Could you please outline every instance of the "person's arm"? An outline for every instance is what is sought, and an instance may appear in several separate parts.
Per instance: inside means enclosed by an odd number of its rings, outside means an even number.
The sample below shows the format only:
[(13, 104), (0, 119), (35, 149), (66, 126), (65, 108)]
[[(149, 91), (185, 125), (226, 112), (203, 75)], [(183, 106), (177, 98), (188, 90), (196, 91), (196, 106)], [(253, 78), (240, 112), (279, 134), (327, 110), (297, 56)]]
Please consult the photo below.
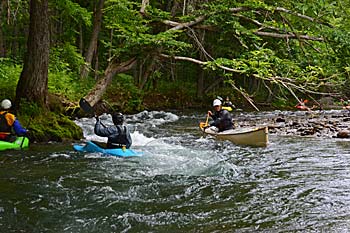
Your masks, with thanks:
[(27, 132), (27, 130), (21, 126), (20, 122), (16, 119), (13, 124), (14, 132), (15, 130), (16, 135), (20, 136), (24, 136)]
[(220, 123), (221, 119), (219, 114), (216, 113), (212, 115), (213, 122), (209, 125), (211, 126), (216, 126), (217, 127)]
[(103, 125), (102, 124), (100, 119), (97, 119), (94, 129), (94, 133), (99, 136), (106, 137), (107, 137), (113, 134), (118, 134), (114, 128), (115, 127), (106, 127)]
[(226, 110), (224, 110), (222, 116), (222, 121), (227, 120), (225, 121), (232, 122), (232, 117), (231, 113)]
[(130, 132), (128, 128), (129, 127), (126, 127), (126, 131), (127, 143), (127, 148), (129, 148), (132, 144), (132, 140)]

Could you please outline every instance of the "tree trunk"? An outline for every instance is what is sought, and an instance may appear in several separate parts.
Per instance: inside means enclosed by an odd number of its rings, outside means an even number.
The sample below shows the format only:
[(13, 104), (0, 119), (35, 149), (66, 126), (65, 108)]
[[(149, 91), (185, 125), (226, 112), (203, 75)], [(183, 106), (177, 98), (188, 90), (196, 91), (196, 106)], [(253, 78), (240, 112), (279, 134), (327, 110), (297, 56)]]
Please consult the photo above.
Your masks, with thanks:
[(150, 57), (151, 61), (147, 68), (143, 74), (142, 73), (140, 74), (142, 79), (141, 78), (141, 82), (138, 89), (143, 90), (148, 80), (148, 79), (153, 71), (155, 70), (156, 64), (156, 58), (154, 57)]
[(48, 101), (48, 73), (49, 51), (49, 27), (48, 4), (48, 0), (30, 0), (30, 19), (29, 34), (27, 44), (27, 50), (24, 62), (24, 66), (20, 76), (16, 91), (16, 98), (15, 102), (18, 109), (20, 103), (23, 98), (31, 102), (37, 103), (40, 107), (47, 107)]
[(8, 20), (4, 20), (5, 18), (5, 9), (7, 9), (7, 0), (1, 0), (0, 5), (0, 57), (4, 57), (6, 56), (5, 43), (4, 33), (3, 28), (4, 28), (7, 21)]
[[(197, 96), (198, 98), (202, 98), (204, 93), (205, 83), (204, 78), (205, 80), (205, 72), (202, 67), (198, 67), (195, 69), (198, 69), (197, 87)], [(199, 53), (199, 59), (202, 60), (206, 60), (206, 56), (201, 48), (198, 53)], [(200, 43), (203, 44), (204, 38), (204, 34), (201, 38), (200, 36), (201, 40)]]
[(204, 70), (200, 68), (202, 67), (197, 67), (196, 69), (198, 70), (197, 87), (197, 96), (198, 98), (202, 98), (203, 97), (204, 89)]
[(104, 73), (104, 75), (96, 84), (93, 90), (92, 90), (83, 98), (92, 106), (93, 106), (100, 100), (102, 96), (105, 92), (108, 86), (111, 82), (113, 77), (118, 73), (122, 73), (127, 71), (131, 69), (136, 63), (136, 58), (133, 58), (123, 63), (117, 63), (115, 58), (110, 64), (109, 64)]
[(88, 49), (86, 53), (85, 60), (85, 64), (82, 66), (81, 75), (82, 78), (86, 78), (88, 76), (89, 72), (89, 67), (91, 67), (93, 57), (97, 50), (97, 46), (98, 36), (101, 29), (102, 19), (102, 15), (103, 15), (102, 11), (104, 4), (104, 0), (99, 0), (95, 14), (93, 25), (93, 28), (92, 35)]

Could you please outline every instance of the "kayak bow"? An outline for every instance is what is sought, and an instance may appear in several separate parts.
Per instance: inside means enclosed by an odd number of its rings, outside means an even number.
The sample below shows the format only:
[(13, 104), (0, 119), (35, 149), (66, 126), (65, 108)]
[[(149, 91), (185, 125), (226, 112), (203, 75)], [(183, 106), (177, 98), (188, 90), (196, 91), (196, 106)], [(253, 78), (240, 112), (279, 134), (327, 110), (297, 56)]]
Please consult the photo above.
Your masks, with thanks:
[(14, 142), (0, 141), (0, 151), (8, 150), (13, 149), (19, 149), (28, 148), (29, 146), (29, 139), (26, 137), (17, 137), (15, 141)]

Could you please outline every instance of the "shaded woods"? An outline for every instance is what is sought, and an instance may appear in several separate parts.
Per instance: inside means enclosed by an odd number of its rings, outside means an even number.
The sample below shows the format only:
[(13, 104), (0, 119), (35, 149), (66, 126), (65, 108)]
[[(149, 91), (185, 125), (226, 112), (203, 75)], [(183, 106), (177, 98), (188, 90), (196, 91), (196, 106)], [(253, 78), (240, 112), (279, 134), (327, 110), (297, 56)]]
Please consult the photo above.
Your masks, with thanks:
[(199, 1), (169, 1), (163, 2), (144, 0), (133, 1), (121, 0), (65, 1), (51, 0), (41, 1), (37, 0), (23, 1), (1, 0), (0, 19), (0, 75), (3, 81), (0, 93), (2, 98), (8, 97), (16, 100), (16, 105), (20, 110), (22, 100), (53, 111), (72, 113), (79, 99), (84, 96), (91, 104), (102, 103), (103, 110), (116, 109), (131, 112), (152, 108), (205, 107), (215, 95), (230, 96), (237, 107), (259, 110), (263, 105), (277, 108), (292, 106), (302, 98), (317, 100), (324, 97), (330, 97), (335, 101), (348, 97), (350, 47), (348, 3), (325, 1), (306, 3), (302, 1), (284, 1), (277, 4), (269, 1), (235, 1), (231, 0)]

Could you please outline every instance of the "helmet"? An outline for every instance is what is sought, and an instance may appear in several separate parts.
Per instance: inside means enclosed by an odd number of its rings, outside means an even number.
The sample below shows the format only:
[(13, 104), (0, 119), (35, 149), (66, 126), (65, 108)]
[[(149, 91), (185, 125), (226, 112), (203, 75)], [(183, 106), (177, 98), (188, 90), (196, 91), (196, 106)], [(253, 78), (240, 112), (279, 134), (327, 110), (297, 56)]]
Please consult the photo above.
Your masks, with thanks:
[(222, 103), (219, 99), (215, 99), (213, 102), (213, 106), (217, 106), (222, 104)]
[(119, 125), (123, 123), (124, 119), (124, 117), (122, 113), (113, 113), (112, 116), (113, 123), (117, 125), (118, 123)]
[(9, 99), (5, 99), (3, 100), (2, 100), (1, 104), (1, 108), (4, 109), (10, 109), (12, 105), (11, 101)]

